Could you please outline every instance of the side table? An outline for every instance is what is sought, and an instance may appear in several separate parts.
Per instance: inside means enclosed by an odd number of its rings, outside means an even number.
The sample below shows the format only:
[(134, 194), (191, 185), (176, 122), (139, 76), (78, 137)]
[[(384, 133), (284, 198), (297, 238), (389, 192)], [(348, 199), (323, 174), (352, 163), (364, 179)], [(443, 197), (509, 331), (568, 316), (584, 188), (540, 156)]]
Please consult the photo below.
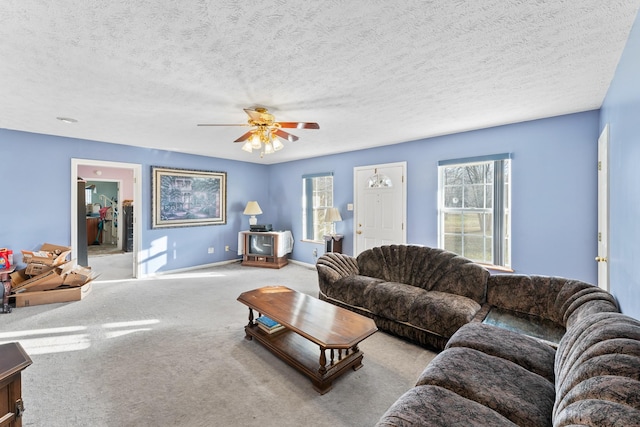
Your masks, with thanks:
[(329, 252), (342, 253), (342, 240), (344, 236), (339, 234), (331, 234), (329, 235), (324, 235), (323, 237), (325, 241), (325, 252), (327, 253)]
[(32, 364), (32, 361), (18, 341), (0, 345), (0, 425), (4, 427), (22, 427), (22, 414), (24, 411), (24, 405), (22, 400), (21, 385), (21, 372), (27, 367)]

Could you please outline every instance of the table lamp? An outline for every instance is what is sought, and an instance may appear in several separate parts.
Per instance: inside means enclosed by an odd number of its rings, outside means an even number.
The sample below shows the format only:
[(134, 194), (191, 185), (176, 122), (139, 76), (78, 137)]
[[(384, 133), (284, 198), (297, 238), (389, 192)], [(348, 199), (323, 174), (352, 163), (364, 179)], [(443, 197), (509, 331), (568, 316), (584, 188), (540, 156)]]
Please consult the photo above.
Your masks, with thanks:
[(330, 222), (332, 225), (331, 231), (331, 235), (336, 235), (335, 225), (335, 221), (336, 222), (342, 221), (342, 219), (338, 209), (334, 207), (330, 207), (332, 208), (327, 208), (325, 215), (325, 222)]
[(257, 223), (257, 219), (255, 215), (258, 215), (263, 213), (260, 207), (257, 202), (258, 201), (249, 201), (246, 206), (243, 213), (245, 215), (250, 215), (249, 221), (249, 225), (256, 225)]

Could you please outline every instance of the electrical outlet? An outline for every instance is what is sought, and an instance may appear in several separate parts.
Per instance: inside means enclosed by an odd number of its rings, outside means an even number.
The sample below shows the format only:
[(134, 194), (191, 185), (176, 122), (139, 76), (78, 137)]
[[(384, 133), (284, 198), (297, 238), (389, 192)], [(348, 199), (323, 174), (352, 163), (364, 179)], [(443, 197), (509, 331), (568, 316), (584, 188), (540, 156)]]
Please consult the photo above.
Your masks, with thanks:
[(230, 251), (230, 247), (227, 245), (226, 247), (225, 245), (225, 250), (226, 252)]
[(208, 249), (208, 253), (211, 254), (215, 253), (214, 252), (214, 247), (209, 247)]
[(315, 259), (318, 255), (318, 251), (317, 248), (314, 248), (313, 251), (313, 256)]

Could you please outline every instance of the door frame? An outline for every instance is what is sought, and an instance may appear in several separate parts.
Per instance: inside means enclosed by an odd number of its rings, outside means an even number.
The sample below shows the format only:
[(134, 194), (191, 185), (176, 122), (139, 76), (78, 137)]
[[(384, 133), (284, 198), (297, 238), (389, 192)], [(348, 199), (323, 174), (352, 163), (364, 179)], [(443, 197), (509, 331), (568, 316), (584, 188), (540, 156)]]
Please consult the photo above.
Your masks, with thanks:
[[(142, 276), (142, 267), (139, 262), (139, 253), (142, 246), (141, 241), (141, 221), (142, 209), (141, 205), (142, 195), (142, 181), (141, 177), (142, 165), (131, 163), (72, 158), (71, 161), (71, 227), (72, 259), (77, 258), (77, 242), (78, 236), (77, 219), (78, 205), (77, 207), (78, 196), (77, 192), (78, 166), (94, 166), (108, 168), (128, 169), (132, 171), (133, 175), (133, 195), (134, 200), (133, 207), (133, 259), (132, 270), (133, 278), (137, 278)], [(117, 205), (121, 207), (121, 199)], [(122, 211), (118, 213), (122, 216)], [(118, 233), (122, 232), (118, 229)]]
[(354, 191), (354, 215), (353, 238), (353, 250), (354, 256), (358, 256), (359, 252), (357, 233), (358, 229), (357, 225), (358, 221), (359, 208), (358, 205), (358, 172), (365, 170), (390, 168), (391, 167), (400, 167), (402, 170), (402, 205), (401, 207), (402, 211), (401, 215), (402, 219), (402, 242), (398, 242), (406, 245), (407, 239), (407, 175), (407, 161), (399, 162), (361, 166), (353, 167)]
[(609, 218), (609, 159), (610, 131), (609, 124), (606, 124), (603, 129), (598, 139), (598, 189), (598, 228), (597, 245), (598, 249), (596, 258), (598, 274), (598, 286), (606, 291), (610, 290), (610, 267), (609, 258), (610, 252), (609, 231), (610, 227)]

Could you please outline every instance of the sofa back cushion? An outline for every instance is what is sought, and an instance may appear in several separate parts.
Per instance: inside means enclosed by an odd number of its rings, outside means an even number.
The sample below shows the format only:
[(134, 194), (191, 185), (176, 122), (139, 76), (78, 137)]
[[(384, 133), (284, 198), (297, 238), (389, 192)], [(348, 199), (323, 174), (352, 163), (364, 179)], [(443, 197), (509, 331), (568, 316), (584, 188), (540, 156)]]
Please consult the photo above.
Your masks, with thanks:
[(610, 420), (616, 420), (616, 425), (640, 425), (640, 321), (619, 313), (596, 313), (583, 318), (570, 327), (560, 343), (556, 355), (555, 363), (556, 383), (556, 397), (553, 416), (554, 426), (562, 426), (575, 424), (586, 425), (610, 425)]
[(471, 261), (454, 253), (440, 249), (421, 246), (407, 245), (387, 245), (366, 250), (358, 255), (357, 261), (360, 274), (381, 279), (385, 281), (402, 283), (416, 286), (429, 291), (437, 291), (464, 296), (472, 299), (481, 304), (485, 302), (486, 294), (486, 284), (489, 274), (487, 270)]
[(615, 312), (619, 311), (616, 302), (610, 294), (591, 284), (582, 281), (553, 276), (508, 274), (500, 274), (489, 277), (487, 287), (487, 303), (493, 306), (550, 320), (563, 327), (567, 327), (587, 313), (593, 313), (602, 311)]

